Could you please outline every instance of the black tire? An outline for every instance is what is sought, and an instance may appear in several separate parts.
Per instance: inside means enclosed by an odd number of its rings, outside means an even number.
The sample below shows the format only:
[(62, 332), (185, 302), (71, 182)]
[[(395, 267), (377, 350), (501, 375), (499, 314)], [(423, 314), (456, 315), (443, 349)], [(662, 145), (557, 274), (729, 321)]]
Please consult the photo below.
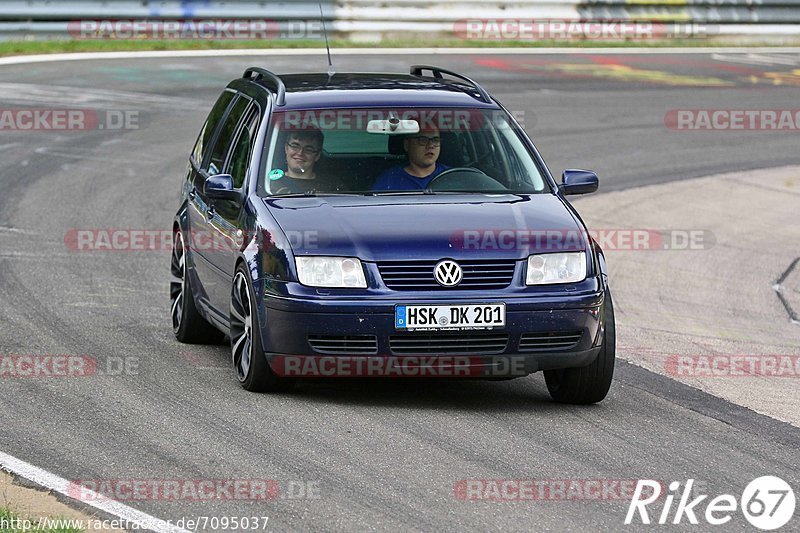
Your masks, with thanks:
[(553, 400), (561, 403), (576, 404), (592, 404), (602, 401), (606, 396), (610, 388), (613, 376), (615, 361), (615, 324), (613, 306), (610, 294), (607, 290), (603, 307), (604, 334), (602, 347), (597, 357), (593, 363), (583, 367), (544, 371), (544, 376), (548, 390)]
[(190, 277), (187, 273), (185, 240), (181, 231), (177, 229), (174, 233), (173, 249), (171, 256), (171, 274), (170, 291), (171, 315), (174, 335), (179, 342), (190, 344), (218, 344), (224, 339), (224, 335), (200, 315), (196, 307), (193, 296)]
[(257, 306), (253, 305), (256, 300), (249, 273), (243, 265), (239, 265), (234, 276), (231, 299), (230, 320), (230, 335), (231, 355), (236, 377), (243, 388), (252, 392), (282, 392), (290, 390), (294, 385), (294, 380), (279, 377), (271, 370), (264, 354), (257, 312)]

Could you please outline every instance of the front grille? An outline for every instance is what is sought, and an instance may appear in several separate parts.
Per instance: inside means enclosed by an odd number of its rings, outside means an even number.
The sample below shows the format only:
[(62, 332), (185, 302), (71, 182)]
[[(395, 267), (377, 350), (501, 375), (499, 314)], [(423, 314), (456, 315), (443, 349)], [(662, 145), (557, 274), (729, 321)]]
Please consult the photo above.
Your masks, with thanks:
[(314, 351), (323, 354), (377, 354), (377, 340), (376, 336), (334, 336), (308, 335), (308, 342)]
[(501, 289), (509, 286), (512, 281), (516, 265), (516, 260), (471, 260), (457, 261), (463, 272), (463, 279), (456, 287), (445, 287), (436, 282), (434, 275), (434, 269), (439, 260), (409, 260), (407, 261), (387, 261), (377, 263), (382, 280), (389, 289), (403, 291), (428, 290), (456, 290), (461, 289), (480, 290)]
[(564, 350), (574, 347), (580, 340), (582, 335), (582, 331), (568, 331), (564, 332), (531, 332), (523, 334), (521, 338), (519, 347), (520, 351), (541, 351)]
[(493, 354), (505, 352), (509, 336), (505, 334), (467, 334), (460, 332), (455, 334), (416, 334), (389, 336), (390, 348), (393, 354), (403, 355), (436, 354), (457, 354), (461, 355), (474, 354)]

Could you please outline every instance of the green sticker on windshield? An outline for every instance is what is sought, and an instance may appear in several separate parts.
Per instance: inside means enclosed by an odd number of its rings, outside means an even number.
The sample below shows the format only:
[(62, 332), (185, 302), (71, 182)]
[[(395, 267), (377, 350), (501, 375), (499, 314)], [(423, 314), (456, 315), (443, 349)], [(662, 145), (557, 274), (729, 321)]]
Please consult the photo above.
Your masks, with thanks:
[(274, 169), (269, 172), (268, 176), (270, 180), (277, 180), (281, 179), (284, 175), (284, 171), (280, 169)]

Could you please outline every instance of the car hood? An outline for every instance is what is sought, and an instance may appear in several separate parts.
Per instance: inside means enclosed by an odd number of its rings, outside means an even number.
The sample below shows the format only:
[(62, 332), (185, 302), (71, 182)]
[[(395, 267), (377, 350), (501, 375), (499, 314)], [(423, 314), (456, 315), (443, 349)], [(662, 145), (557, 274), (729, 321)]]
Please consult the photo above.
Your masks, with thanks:
[(285, 233), (295, 255), (325, 255), (357, 257), (366, 261), (449, 258), (458, 259), (523, 258), (532, 253), (550, 251), (585, 250), (587, 245), (582, 226), (557, 196), (550, 194), (516, 195), (486, 195), (437, 194), (431, 195), (328, 196), (293, 198), (266, 198), (264, 202)]

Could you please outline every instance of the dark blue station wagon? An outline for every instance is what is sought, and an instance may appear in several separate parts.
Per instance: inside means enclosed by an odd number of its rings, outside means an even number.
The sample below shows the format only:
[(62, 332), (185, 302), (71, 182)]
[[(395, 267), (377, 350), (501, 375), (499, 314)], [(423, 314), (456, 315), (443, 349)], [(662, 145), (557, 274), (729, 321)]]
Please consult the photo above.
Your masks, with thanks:
[(603, 253), (565, 196), (596, 191), (599, 178), (588, 170), (566, 170), (557, 184), (529, 137), (510, 113), (474, 80), (438, 67), (417, 65), (407, 74), (277, 74), (253, 67), (228, 85), (211, 110), (191, 153), (174, 226), (174, 245), (171, 260), (171, 314), (175, 337), (186, 344), (230, 340), (233, 368), (241, 386), (250, 391), (285, 391), (301, 378), (362, 376), (509, 379), (543, 371), (549, 393), (558, 402), (584, 404), (602, 401), (611, 386), (615, 357), (614, 315)]

